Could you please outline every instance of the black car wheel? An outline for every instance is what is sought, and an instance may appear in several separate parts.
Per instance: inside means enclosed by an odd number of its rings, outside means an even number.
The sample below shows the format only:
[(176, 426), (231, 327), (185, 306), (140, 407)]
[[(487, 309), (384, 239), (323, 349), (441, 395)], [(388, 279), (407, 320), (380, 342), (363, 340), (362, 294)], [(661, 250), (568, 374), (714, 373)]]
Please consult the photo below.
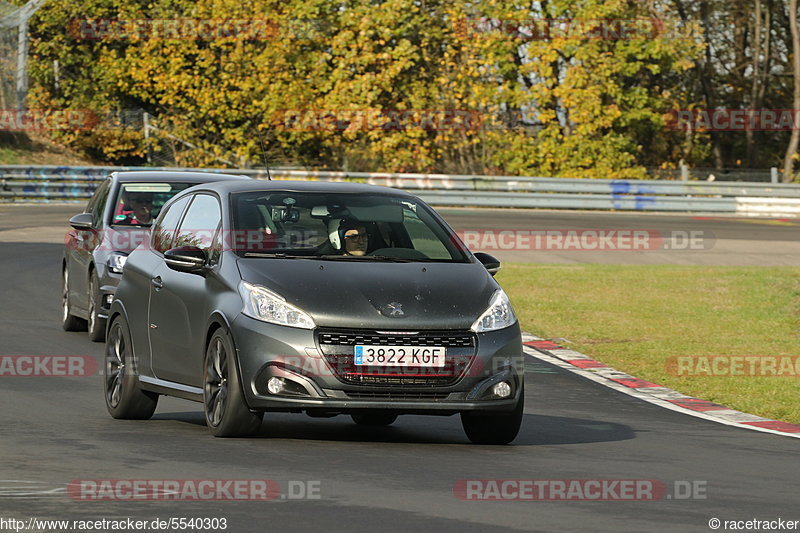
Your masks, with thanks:
[(219, 328), (211, 338), (205, 355), (203, 400), (206, 422), (215, 437), (233, 437), (253, 435), (258, 430), (262, 421), (263, 413), (254, 413), (246, 406), (241, 382), (234, 357), (235, 353), (231, 339)]
[(99, 290), (99, 284), (96, 272), (92, 272), (89, 283), (88, 328), (88, 334), (91, 341), (96, 342), (103, 342), (105, 338), (106, 319), (98, 317), (102, 306), (102, 296)]
[(80, 331), (86, 327), (86, 323), (81, 319), (71, 313), (71, 307), (69, 299), (69, 277), (68, 270), (65, 265), (62, 271), (62, 328), (66, 331)]
[(483, 444), (502, 445), (507, 444), (515, 439), (521, 426), (524, 407), (524, 391), (521, 391), (519, 399), (514, 410), (509, 413), (493, 413), (489, 414), (469, 412), (465, 412), (461, 414), (462, 425), (465, 432), (470, 441), (475, 444)]
[(105, 399), (107, 408), (112, 417), (119, 419), (149, 419), (155, 411), (159, 395), (141, 390), (138, 386), (136, 378), (136, 371), (130, 336), (125, 322), (118, 316), (112, 323), (106, 347), (104, 371)]
[(382, 413), (364, 413), (362, 414), (355, 414), (351, 415), (352, 420), (358, 425), (375, 426), (386, 426), (390, 425), (396, 421), (398, 415)]

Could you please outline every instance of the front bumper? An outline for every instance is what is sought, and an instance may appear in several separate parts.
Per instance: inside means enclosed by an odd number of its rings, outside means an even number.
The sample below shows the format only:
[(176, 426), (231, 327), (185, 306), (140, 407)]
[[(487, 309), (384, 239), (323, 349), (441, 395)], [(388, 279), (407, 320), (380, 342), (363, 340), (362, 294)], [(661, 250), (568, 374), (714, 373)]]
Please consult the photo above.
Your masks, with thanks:
[[(447, 415), (465, 411), (507, 412), (514, 409), (522, 394), (524, 377), (521, 338), (518, 324), (502, 330), (475, 335), (475, 344), (471, 362), (456, 379), (446, 384), (356, 384), (342, 379), (326, 358), (315, 331), (272, 325), (240, 314), (230, 327), (235, 346), (247, 405), (254, 410), (299, 412), (304, 411), (314, 414), (352, 413), (375, 410), (404, 414), (434, 414)], [(508, 398), (498, 400), (491, 388), (500, 381), (507, 381), (513, 390)], [(266, 384), (272, 378), (280, 378), (286, 386), (279, 394), (270, 394)]]

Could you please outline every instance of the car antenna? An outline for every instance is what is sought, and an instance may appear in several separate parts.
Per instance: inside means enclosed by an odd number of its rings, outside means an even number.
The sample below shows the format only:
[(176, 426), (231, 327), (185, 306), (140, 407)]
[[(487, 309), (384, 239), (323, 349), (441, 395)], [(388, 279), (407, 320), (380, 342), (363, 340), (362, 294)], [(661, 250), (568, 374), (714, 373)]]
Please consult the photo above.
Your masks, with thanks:
[(258, 132), (259, 140), (261, 145), (262, 153), (262, 160), (266, 168), (267, 172), (268, 180), (272, 181), (268, 160), (266, 153), (264, 141), (260, 131)]

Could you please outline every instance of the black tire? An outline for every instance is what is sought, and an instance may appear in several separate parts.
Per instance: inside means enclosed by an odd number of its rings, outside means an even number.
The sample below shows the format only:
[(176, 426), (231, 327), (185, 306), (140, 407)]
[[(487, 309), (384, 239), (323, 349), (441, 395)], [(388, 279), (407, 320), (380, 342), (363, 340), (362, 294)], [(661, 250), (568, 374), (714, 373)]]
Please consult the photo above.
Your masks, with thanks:
[(488, 414), (472, 412), (462, 412), (461, 417), (463, 429), (471, 442), (475, 444), (503, 445), (508, 444), (514, 440), (518, 434), (522, 422), (524, 406), (524, 389), (513, 411), (509, 413), (494, 413)]
[(204, 361), (203, 402), (205, 418), (207, 425), (215, 437), (240, 437), (253, 435), (260, 429), (264, 413), (253, 413), (246, 404), (242, 386), (235, 359), (235, 351), (232, 340), (222, 329), (217, 329), (214, 333), (208, 345)]
[(93, 271), (90, 277), (89, 284), (89, 304), (88, 309), (89, 317), (87, 321), (87, 325), (88, 335), (91, 341), (96, 342), (103, 342), (105, 338), (107, 320), (98, 316), (102, 307), (102, 296), (99, 290), (99, 282), (97, 278), (96, 272)]
[(69, 275), (67, 267), (65, 265), (62, 270), (62, 327), (64, 331), (80, 331), (86, 328), (86, 322), (75, 315), (71, 314), (71, 307), (69, 299), (68, 280)]
[(363, 413), (359, 414), (352, 414), (351, 417), (355, 424), (368, 426), (388, 426), (395, 422), (398, 416), (396, 414), (386, 413)]
[(127, 326), (121, 317), (117, 317), (112, 323), (106, 345), (104, 371), (104, 394), (107, 409), (113, 418), (145, 420), (151, 418), (157, 406), (158, 400), (158, 395), (148, 391), (144, 391), (139, 388), (134, 355)]

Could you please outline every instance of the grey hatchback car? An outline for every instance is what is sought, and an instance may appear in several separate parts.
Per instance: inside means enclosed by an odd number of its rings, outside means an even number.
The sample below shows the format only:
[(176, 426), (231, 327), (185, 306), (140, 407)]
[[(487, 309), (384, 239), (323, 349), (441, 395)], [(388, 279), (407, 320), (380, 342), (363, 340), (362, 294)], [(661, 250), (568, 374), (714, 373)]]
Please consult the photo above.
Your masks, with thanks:
[(176, 194), (197, 184), (226, 180), (250, 180), (244, 176), (205, 172), (165, 171), (116, 171), (99, 184), (83, 212), (72, 217), (69, 222), (72, 228), (66, 235), (61, 267), (62, 281), (62, 328), (67, 331), (87, 330), (91, 341), (103, 342), (105, 334), (107, 313), (122, 273), (127, 256), (141, 241), (163, 205)]
[(524, 397), (523, 355), (519, 325), (507, 296), (493, 278), (500, 264), (488, 254), (472, 254), (438, 214), (419, 199), (402, 191), (361, 184), (286, 181), (280, 182), (231, 182), (200, 185), (180, 193), (164, 206), (147, 240), (130, 254), (109, 315), (105, 361), (105, 402), (114, 418), (149, 419), (161, 394), (202, 402), (206, 423), (215, 436), (246, 436), (258, 431), (265, 412), (304, 412), (317, 418), (349, 414), (357, 425), (389, 425), (402, 414), (459, 415), (468, 438), (474, 443), (507, 444), (517, 436), (522, 420)]

